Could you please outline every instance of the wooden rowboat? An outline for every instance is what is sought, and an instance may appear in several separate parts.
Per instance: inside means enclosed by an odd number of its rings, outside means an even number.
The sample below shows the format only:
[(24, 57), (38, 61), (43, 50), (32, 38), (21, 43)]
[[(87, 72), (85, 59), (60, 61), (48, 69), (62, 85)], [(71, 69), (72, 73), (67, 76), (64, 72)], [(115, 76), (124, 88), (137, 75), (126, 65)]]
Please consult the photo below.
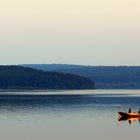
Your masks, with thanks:
[(119, 117), (128, 118), (140, 118), (140, 114), (138, 113), (133, 112), (131, 113), (119, 112), (118, 113)]

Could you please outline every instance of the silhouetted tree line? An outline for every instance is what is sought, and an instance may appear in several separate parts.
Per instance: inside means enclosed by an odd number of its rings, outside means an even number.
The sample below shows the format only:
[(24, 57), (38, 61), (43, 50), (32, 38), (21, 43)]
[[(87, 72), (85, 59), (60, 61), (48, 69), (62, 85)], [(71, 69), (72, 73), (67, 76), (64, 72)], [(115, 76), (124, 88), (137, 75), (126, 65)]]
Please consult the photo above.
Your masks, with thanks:
[(94, 83), (90, 80), (89, 79), (82, 76), (78, 76), (73, 74), (67, 74), (55, 72), (45, 72), (40, 70), (32, 69), (34, 68), (29, 68), (18, 66), (0, 66), (0, 88), (3, 89), (94, 89)]

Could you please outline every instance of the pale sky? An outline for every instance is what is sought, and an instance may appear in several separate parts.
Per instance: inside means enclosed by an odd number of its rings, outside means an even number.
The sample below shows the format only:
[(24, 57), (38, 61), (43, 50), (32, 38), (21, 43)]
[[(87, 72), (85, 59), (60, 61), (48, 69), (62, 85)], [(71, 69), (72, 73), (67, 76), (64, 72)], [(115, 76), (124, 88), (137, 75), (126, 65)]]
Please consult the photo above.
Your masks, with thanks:
[(59, 63), (93, 65), (140, 65), (140, 0), (1, 0), (0, 5), (0, 64), (16, 64), (51, 63)]

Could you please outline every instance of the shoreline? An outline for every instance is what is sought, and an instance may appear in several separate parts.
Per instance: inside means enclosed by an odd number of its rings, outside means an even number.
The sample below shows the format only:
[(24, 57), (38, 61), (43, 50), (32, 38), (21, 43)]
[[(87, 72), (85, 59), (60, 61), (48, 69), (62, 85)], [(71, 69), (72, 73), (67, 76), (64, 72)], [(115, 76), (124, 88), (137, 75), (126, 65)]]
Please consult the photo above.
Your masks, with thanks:
[(0, 89), (0, 95), (87, 95), (108, 94), (112, 95), (119, 94), (140, 94), (140, 89), (96, 89), (90, 90), (92, 89), (88, 90), (17, 90), (17, 89), (15, 90), (11, 89), (13, 90), (7, 89), (9, 90), (4, 90)]

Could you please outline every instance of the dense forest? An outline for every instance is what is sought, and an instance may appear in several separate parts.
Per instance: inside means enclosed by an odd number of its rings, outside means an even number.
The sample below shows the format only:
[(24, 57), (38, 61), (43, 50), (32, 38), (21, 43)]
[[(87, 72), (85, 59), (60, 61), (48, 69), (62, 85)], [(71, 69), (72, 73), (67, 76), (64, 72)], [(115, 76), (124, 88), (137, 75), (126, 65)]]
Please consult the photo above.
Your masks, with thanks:
[(87, 77), (88, 78), (95, 82), (95, 84), (96, 88), (101, 89), (140, 89), (140, 66), (87, 66), (75, 65), (49, 64), (40, 64), (36, 65), (27, 65), (25, 66), (32, 67), (38, 69), (44, 70), (45, 71), (49, 71), (62, 72), (67, 73), (76, 74)]
[(78, 76), (73, 74), (67, 74), (55, 72), (45, 72), (40, 70), (32, 69), (34, 68), (29, 68), (18, 66), (0, 66), (0, 89), (94, 89), (94, 83), (90, 80), (89, 79), (82, 76)]

